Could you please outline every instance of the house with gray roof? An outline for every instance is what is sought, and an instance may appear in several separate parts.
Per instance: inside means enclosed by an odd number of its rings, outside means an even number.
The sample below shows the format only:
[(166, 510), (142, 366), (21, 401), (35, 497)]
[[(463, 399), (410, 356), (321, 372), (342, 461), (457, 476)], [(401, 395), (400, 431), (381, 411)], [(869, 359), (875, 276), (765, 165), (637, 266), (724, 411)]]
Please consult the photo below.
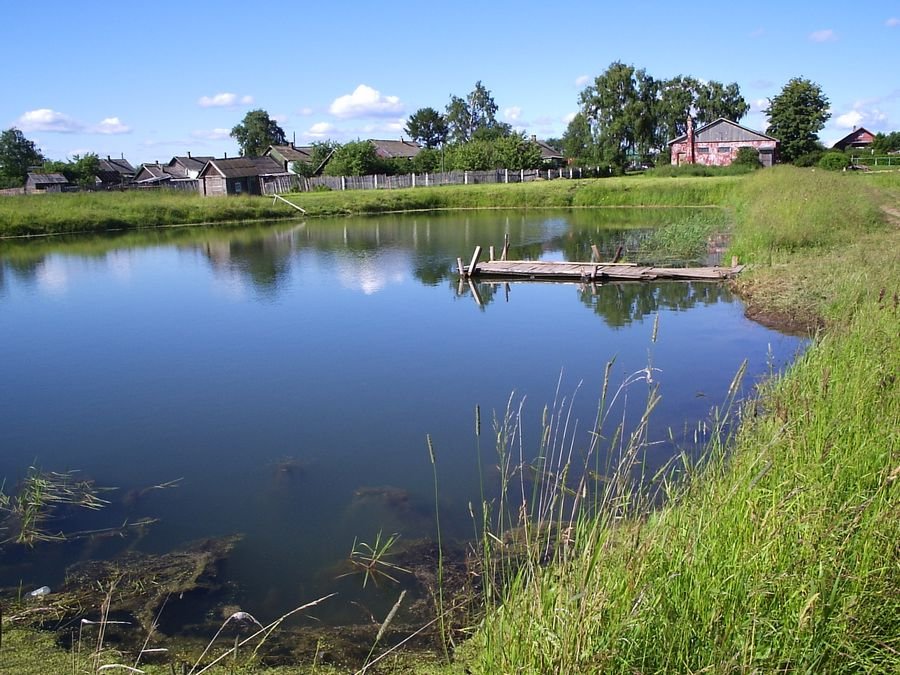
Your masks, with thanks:
[(564, 166), (566, 162), (565, 156), (558, 150), (544, 141), (538, 140), (536, 136), (532, 135), (531, 142), (535, 143), (540, 148), (542, 165), (546, 167), (558, 168)]
[(423, 149), (418, 142), (403, 139), (397, 140), (383, 140), (369, 139), (369, 142), (375, 147), (376, 155), (382, 159), (390, 159), (399, 158), (412, 159)]
[(53, 192), (62, 192), (64, 187), (71, 185), (68, 180), (62, 173), (28, 173), (24, 188), (26, 194), (44, 193)]
[(112, 158), (108, 155), (106, 159), (98, 158), (98, 167), (95, 177), (95, 185), (99, 188), (106, 189), (124, 186), (132, 181), (136, 173), (135, 169), (124, 157), (118, 158)]
[(208, 196), (218, 196), (246, 194), (257, 195), (262, 193), (260, 182), (262, 176), (288, 175), (281, 164), (271, 157), (240, 157), (236, 158), (213, 159), (208, 161), (199, 173), (198, 177), (202, 182), (202, 193)]
[(175, 156), (166, 164), (169, 173), (180, 178), (197, 179), (200, 172), (209, 161), (215, 158), (211, 156), (201, 156), (193, 157), (189, 151), (186, 156)]
[(737, 155), (738, 150), (742, 148), (750, 148), (757, 151), (760, 163), (764, 166), (772, 166), (775, 161), (779, 140), (760, 132), (752, 130), (725, 118), (721, 118), (694, 130), (692, 120), (689, 116), (686, 133), (668, 142), (671, 150), (671, 161), (672, 165), (691, 164), (701, 164), (711, 166), (729, 166)]

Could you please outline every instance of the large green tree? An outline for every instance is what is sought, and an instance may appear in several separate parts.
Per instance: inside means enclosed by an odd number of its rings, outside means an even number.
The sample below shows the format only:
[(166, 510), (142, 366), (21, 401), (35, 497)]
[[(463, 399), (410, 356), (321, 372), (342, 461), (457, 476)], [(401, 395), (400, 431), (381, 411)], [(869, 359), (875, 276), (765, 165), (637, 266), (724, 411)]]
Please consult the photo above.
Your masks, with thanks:
[(261, 155), (269, 145), (286, 143), (285, 133), (275, 120), (271, 119), (265, 110), (257, 109), (248, 112), (240, 123), (231, 130), (231, 137), (237, 141), (241, 149), (241, 155), (252, 157)]
[(581, 93), (580, 100), (582, 111), (596, 130), (601, 159), (619, 172), (624, 170), (628, 154), (648, 151), (654, 144), (653, 132), (655, 128), (653, 107), (659, 85), (646, 72), (620, 62), (614, 62)]
[(375, 146), (367, 140), (359, 140), (347, 143), (335, 149), (331, 159), (325, 168), (325, 174), (339, 176), (357, 176), (383, 173), (383, 163), (377, 155)]
[(75, 154), (70, 161), (45, 161), (42, 170), (47, 173), (62, 173), (70, 183), (85, 187), (94, 186), (99, 168), (99, 156), (93, 152), (82, 155)]
[(464, 143), (474, 139), (485, 140), (491, 140), (509, 135), (512, 131), (511, 126), (496, 119), (498, 108), (490, 91), (479, 80), (472, 91), (463, 99), (457, 96), (452, 96), (446, 108), (446, 119), (449, 129), (450, 138), (457, 143)]
[(24, 184), (28, 172), (31, 167), (39, 166), (44, 162), (44, 157), (33, 141), (28, 140), (19, 129), (13, 127), (0, 133), (0, 187), (15, 187)]
[(578, 112), (569, 123), (562, 139), (564, 155), (580, 164), (590, 164), (597, 161), (597, 148), (589, 119), (584, 113)]
[(447, 141), (449, 130), (446, 118), (434, 108), (426, 107), (418, 110), (408, 119), (405, 128), (406, 133), (414, 140), (420, 142), (425, 148), (432, 149), (441, 146)]
[(326, 162), (334, 151), (339, 147), (338, 143), (330, 140), (318, 142), (312, 144), (312, 150), (310, 160), (306, 161), (295, 161), (292, 166), (295, 173), (302, 176), (311, 177), (321, 173)]
[(880, 155), (900, 151), (900, 132), (896, 131), (888, 133), (876, 133), (874, 140), (870, 148), (873, 154)]
[(818, 131), (822, 129), (830, 116), (829, 101), (818, 84), (803, 78), (793, 78), (784, 86), (779, 94), (769, 100), (769, 106), (764, 111), (770, 120), (767, 133), (780, 141), (780, 154), (783, 161), (792, 162), (803, 155), (816, 150), (818, 146)]
[(660, 82), (658, 99), (655, 106), (655, 146), (660, 149), (664, 148), (667, 142), (685, 133), (688, 117), (692, 118), (695, 126), (701, 126), (712, 122), (719, 118), (725, 118), (737, 123), (749, 110), (749, 105), (741, 94), (739, 86), (735, 83), (725, 85), (716, 81), (701, 82), (694, 77), (679, 75), (673, 78)]

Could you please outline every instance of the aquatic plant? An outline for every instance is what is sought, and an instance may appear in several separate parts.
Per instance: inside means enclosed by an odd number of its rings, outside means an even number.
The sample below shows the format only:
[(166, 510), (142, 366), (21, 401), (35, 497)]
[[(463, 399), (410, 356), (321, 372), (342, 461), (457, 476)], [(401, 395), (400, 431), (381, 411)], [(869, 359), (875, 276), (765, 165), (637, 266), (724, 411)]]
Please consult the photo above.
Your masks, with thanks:
[(394, 546), (399, 538), (399, 535), (395, 533), (383, 539), (380, 529), (372, 545), (355, 539), (348, 559), (350, 564), (355, 568), (353, 572), (339, 575), (338, 578), (349, 576), (353, 574), (363, 574), (362, 586), (365, 588), (370, 578), (377, 587), (379, 580), (386, 579), (394, 583), (401, 583), (393, 574), (398, 572), (409, 574), (409, 570), (391, 562), (388, 558), (391, 554)]
[(100, 497), (100, 493), (110, 488), (98, 488), (90, 479), (78, 479), (76, 471), (58, 472), (45, 472), (32, 465), (14, 494), (6, 494), (0, 485), (0, 527), (7, 535), (0, 544), (15, 543), (31, 547), (40, 542), (67, 540), (67, 536), (63, 531), (46, 529), (49, 523), (58, 521), (64, 514), (64, 510), (69, 507), (97, 510), (110, 503)]

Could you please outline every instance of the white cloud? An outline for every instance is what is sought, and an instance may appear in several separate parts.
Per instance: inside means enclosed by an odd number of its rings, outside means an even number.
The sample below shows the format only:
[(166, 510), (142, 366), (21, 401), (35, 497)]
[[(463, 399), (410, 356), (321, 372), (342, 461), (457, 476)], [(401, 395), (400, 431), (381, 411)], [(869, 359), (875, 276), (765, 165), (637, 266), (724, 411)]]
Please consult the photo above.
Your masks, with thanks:
[(397, 96), (384, 96), (378, 91), (366, 85), (362, 84), (355, 89), (353, 93), (341, 96), (334, 100), (330, 106), (329, 111), (334, 115), (340, 118), (357, 118), (387, 116), (391, 116), (404, 113), (404, 106)]
[(895, 17), (891, 17), (885, 21), (885, 25), (892, 28), (900, 26), (900, 18)]
[(306, 131), (304, 135), (311, 138), (324, 138), (335, 131), (334, 125), (326, 122), (319, 122), (314, 124)]
[(853, 110), (851, 112), (838, 116), (835, 121), (836, 126), (840, 128), (845, 128), (849, 129), (858, 126), (864, 117), (859, 111)]
[(563, 122), (568, 125), (572, 122), (578, 113), (576, 112), (570, 112), (563, 117)]
[(239, 104), (244, 105), (251, 105), (254, 101), (253, 97), (248, 95), (240, 96), (234, 93), (228, 92), (224, 92), (209, 96), (202, 96), (197, 102), (200, 107), (208, 108), (213, 107), (227, 107), (231, 108), (235, 107)]
[(809, 35), (809, 39), (814, 42), (821, 43), (833, 41), (837, 41), (837, 35), (833, 29), (824, 29), (822, 30), (815, 31)]
[(750, 112), (761, 112), (768, 108), (769, 104), (769, 100), (765, 98), (759, 98), (752, 101), (750, 105)]
[(84, 130), (84, 125), (65, 114), (51, 109), (44, 108), (26, 112), (17, 119), (16, 126), (25, 132), (41, 131), (63, 133), (74, 133)]
[(215, 128), (210, 130), (199, 130), (191, 132), (192, 138), (207, 140), (222, 140), (230, 137), (230, 130), (223, 128)]
[(299, 110), (298, 109), (298, 114), (302, 116), (308, 116), (312, 115), (314, 111), (311, 107), (304, 107)]
[(854, 109), (835, 118), (834, 122), (834, 126), (840, 129), (852, 129), (861, 126), (878, 127), (889, 118), (884, 112), (877, 108), (854, 107)]
[(290, 120), (289, 115), (282, 113), (274, 114), (269, 118), (279, 124), (279, 125), (284, 124)]
[(578, 87), (584, 87), (589, 84), (591, 79), (589, 75), (579, 75), (575, 80), (575, 85)]
[(521, 116), (521, 108), (518, 106), (514, 106), (504, 109), (503, 114), (504, 118), (509, 121), (514, 122), (519, 121)]
[(131, 133), (132, 129), (128, 126), (122, 123), (118, 117), (110, 117), (104, 119), (91, 130), (96, 133), (112, 135), (113, 134), (124, 134)]

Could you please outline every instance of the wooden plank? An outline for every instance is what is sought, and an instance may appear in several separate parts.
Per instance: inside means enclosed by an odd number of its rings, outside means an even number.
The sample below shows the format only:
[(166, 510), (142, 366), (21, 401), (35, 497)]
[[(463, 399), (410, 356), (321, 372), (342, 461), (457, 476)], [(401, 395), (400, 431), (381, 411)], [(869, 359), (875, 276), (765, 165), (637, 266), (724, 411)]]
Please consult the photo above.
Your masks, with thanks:
[(490, 260), (479, 264), (480, 247), (477, 247), (472, 262), (468, 268), (462, 268), (461, 259), (457, 259), (457, 266), (463, 276), (478, 274), (482, 276), (519, 277), (580, 281), (600, 279), (609, 280), (631, 280), (635, 281), (666, 278), (688, 280), (692, 279), (714, 281), (732, 277), (741, 271), (742, 267), (658, 268), (637, 265), (633, 263), (595, 263), (572, 261), (504, 261)]
[(470, 264), (468, 268), (468, 275), (470, 276), (476, 272), (476, 268), (481, 252), (481, 246), (476, 246), (472, 256)]

